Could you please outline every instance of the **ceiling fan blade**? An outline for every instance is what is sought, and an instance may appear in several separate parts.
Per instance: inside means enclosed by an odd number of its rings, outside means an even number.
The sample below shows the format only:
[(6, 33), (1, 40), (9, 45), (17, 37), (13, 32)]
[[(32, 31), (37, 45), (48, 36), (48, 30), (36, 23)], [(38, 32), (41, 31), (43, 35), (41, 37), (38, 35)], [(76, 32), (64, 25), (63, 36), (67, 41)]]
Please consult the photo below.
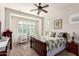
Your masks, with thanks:
[(41, 4), (42, 3), (39, 3), (39, 7)]
[(39, 15), (41, 11), (42, 10), (38, 10), (38, 13), (37, 14)]
[(49, 7), (49, 5), (46, 5), (41, 8), (44, 8)]
[(38, 7), (38, 5), (34, 3), (35, 6)]
[(48, 11), (42, 9), (40, 9), (46, 13), (48, 13)]
[(30, 10), (30, 11), (34, 11), (39, 9), (32, 9), (34, 10)]

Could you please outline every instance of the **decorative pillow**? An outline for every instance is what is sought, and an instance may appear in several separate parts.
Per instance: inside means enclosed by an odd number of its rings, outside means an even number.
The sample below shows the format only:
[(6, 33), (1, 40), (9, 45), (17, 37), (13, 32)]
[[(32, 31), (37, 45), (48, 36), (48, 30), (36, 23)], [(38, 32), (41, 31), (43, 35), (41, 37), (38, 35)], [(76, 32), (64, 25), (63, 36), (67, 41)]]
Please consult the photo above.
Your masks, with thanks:
[(56, 37), (58, 37), (59, 33), (56, 33)]
[(45, 35), (49, 35), (49, 33), (50, 32), (46, 31)]
[(59, 33), (58, 36), (59, 37), (63, 37), (63, 33)]
[(51, 37), (56, 37), (56, 33), (55, 32), (51, 32), (50, 38)]

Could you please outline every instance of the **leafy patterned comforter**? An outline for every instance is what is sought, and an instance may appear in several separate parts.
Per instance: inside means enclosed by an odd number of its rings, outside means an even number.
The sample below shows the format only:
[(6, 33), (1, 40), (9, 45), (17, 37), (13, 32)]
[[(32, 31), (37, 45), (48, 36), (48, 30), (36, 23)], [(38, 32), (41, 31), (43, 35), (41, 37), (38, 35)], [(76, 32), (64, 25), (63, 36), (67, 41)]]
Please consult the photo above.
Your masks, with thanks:
[(65, 46), (66, 44), (66, 39), (62, 37), (45, 37), (45, 36), (41, 38), (45, 43), (46, 41), (47, 47), (47, 51), (50, 51), (60, 47), (63, 45)]

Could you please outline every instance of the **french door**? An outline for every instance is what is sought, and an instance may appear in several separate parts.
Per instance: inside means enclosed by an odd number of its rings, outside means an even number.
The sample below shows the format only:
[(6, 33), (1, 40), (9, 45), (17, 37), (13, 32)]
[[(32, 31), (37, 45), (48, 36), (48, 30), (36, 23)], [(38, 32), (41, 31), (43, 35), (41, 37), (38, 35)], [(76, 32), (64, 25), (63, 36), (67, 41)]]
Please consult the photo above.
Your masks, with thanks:
[(21, 22), (23, 23), (19, 23), (19, 26), (18, 31), (20, 35), (28, 35), (28, 37), (33, 34), (36, 34), (36, 28), (35, 23), (31, 24), (33, 23), (27, 23), (29, 24), (25, 23)]

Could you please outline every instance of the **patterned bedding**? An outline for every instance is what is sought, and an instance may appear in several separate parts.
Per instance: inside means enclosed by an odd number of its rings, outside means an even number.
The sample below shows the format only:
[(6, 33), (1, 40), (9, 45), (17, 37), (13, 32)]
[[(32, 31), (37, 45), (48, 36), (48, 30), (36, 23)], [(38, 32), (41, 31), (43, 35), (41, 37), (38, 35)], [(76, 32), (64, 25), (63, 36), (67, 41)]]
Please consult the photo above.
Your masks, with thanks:
[(47, 51), (50, 51), (58, 48), (62, 46), (62, 45), (66, 46), (66, 39), (62, 37), (47, 37), (43, 36), (41, 41), (46, 42), (47, 46)]

